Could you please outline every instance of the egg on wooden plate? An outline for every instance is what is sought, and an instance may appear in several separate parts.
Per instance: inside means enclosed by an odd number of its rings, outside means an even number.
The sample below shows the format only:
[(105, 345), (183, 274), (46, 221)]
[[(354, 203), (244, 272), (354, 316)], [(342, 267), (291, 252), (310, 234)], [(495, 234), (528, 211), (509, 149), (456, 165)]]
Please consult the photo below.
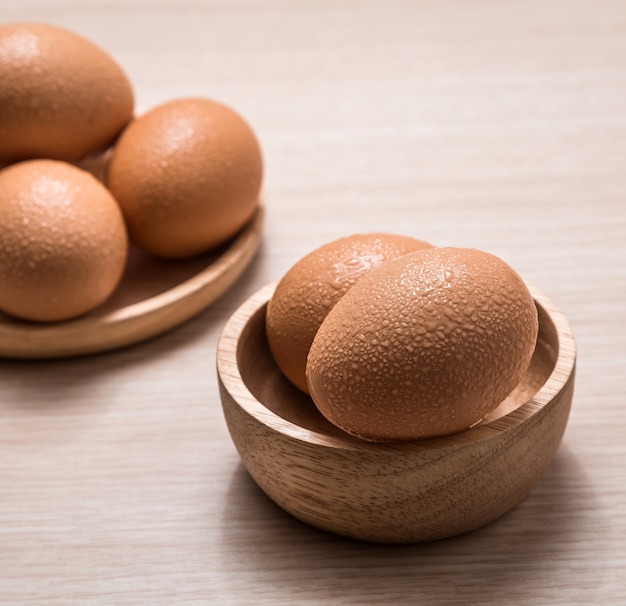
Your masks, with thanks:
[(263, 174), (263, 162), (260, 146), (253, 130), (239, 114), (225, 104), (205, 98), (184, 98), (171, 100), (147, 111), (128, 125), (115, 146), (106, 177), (107, 185), (120, 205), (128, 227), (131, 240), (140, 248), (154, 255), (169, 258), (183, 258), (202, 253), (223, 243), (235, 234), (251, 217), (258, 206)]
[(21, 319), (41, 322), (66, 320), (82, 315), (104, 302), (117, 287), (125, 267), (128, 245), (126, 227), (118, 205), (108, 190), (89, 173), (65, 162), (45, 159), (16, 163), (0, 171), (0, 310)]
[(109, 54), (92, 42), (77, 34), (57, 26), (39, 23), (13, 23), (0, 26), (0, 165), (33, 158), (45, 158), (77, 162), (108, 147), (133, 116), (134, 100), (132, 87), (126, 74)]

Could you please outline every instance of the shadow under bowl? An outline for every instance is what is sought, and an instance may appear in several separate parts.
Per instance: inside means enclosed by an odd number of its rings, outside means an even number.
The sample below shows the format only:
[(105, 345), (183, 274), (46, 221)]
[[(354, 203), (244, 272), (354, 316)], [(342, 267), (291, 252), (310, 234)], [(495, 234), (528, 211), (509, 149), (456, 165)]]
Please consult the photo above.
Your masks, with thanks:
[(284, 377), (272, 358), (265, 334), (265, 308), (275, 289), (275, 282), (254, 293), (230, 318), (218, 340), (217, 367), (223, 410), (229, 431), (244, 465), (257, 484), (277, 505), (298, 519), (320, 529), (356, 539), (382, 543), (415, 543), (436, 540), (475, 530), (495, 520), (519, 503), (538, 481), (559, 447), (567, 424), (573, 395), (576, 355), (575, 342), (566, 318), (548, 297), (529, 286), (539, 314), (539, 336), (531, 364), (522, 381), (494, 412), (467, 431), (440, 438), (389, 444), (368, 443), (352, 437), (329, 423), (318, 411), (310, 397), (298, 390)]

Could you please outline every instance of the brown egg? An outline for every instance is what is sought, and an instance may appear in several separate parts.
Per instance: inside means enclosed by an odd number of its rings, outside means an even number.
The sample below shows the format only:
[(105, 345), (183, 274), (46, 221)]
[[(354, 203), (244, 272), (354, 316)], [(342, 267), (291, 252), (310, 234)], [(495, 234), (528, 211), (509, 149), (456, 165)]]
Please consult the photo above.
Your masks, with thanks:
[(308, 393), (305, 373), (307, 356), (317, 330), (328, 313), (341, 297), (363, 276), (377, 267), (402, 255), (431, 246), (427, 243), (410, 237), (380, 233), (352, 235), (330, 242), (311, 252), (296, 263), (280, 281), (268, 305), (266, 319), (266, 330), (270, 348), (277, 364), (285, 376), (300, 389)]
[(311, 397), (323, 415), (346, 432), (370, 441), (403, 441), (447, 435), (467, 429), (495, 408), (521, 380), (530, 363), (538, 333), (538, 316), (534, 302), (524, 282), (514, 270), (496, 256), (475, 249), (433, 248), (404, 256), (373, 271), (352, 287), (327, 316), (316, 335), (308, 355), (307, 376)]
[(64, 162), (48, 160), (32, 160), (15, 164), (0, 171), (0, 310), (23, 319), (37, 321), (64, 320), (78, 316), (94, 308), (108, 298), (121, 278), (127, 256), (127, 237), (122, 215), (116, 202), (104, 186), (88, 173)]
[(234, 235), (249, 219), (258, 205), (263, 171), (261, 151), (253, 130), (236, 112), (224, 105), (207, 99), (194, 98), (172, 100), (152, 109), (129, 125), (117, 144), (109, 167), (107, 184), (120, 204), (126, 219), (131, 239), (145, 251), (163, 257), (188, 257), (215, 247)]
[(126, 75), (110, 55), (91, 42), (76, 34), (55, 26), (32, 23), (18, 23), (0, 26), (0, 164), (32, 158), (44, 158), (77, 161), (108, 146), (132, 117), (134, 104), (132, 88)]

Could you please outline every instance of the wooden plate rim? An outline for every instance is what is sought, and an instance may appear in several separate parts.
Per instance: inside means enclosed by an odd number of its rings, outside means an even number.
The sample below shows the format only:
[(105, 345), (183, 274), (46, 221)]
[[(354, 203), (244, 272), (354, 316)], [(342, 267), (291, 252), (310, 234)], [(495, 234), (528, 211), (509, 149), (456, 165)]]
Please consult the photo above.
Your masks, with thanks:
[[(264, 207), (260, 204), (254, 215), (223, 252), (198, 273), (162, 292), (142, 300), (107, 312), (101, 315), (87, 316), (70, 321), (50, 324), (39, 324), (16, 321), (0, 322), (0, 356), (11, 358), (45, 358), (62, 357), (100, 352), (137, 343), (160, 334), (186, 321), (207, 307), (228, 290), (250, 263), (260, 243), (265, 212)], [(77, 341), (72, 345), (68, 341)]]

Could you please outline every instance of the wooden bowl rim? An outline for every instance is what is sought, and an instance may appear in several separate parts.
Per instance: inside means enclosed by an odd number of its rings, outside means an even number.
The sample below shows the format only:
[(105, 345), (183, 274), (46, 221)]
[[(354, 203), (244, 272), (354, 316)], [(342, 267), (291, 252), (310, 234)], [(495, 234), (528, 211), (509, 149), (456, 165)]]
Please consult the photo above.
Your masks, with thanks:
[(454, 448), (489, 438), (519, 426), (551, 402), (561, 392), (574, 372), (576, 359), (576, 344), (566, 317), (551, 299), (537, 288), (527, 283), (536, 305), (542, 309), (554, 326), (558, 344), (555, 364), (548, 378), (536, 393), (514, 410), (493, 421), (475, 426), (465, 431), (448, 436), (415, 441), (388, 443), (373, 443), (360, 440), (349, 435), (331, 435), (308, 429), (294, 423), (273, 412), (254, 396), (244, 381), (237, 363), (237, 353), (240, 338), (250, 320), (267, 305), (278, 283), (274, 281), (261, 288), (239, 306), (226, 323), (218, 340), (216, 364), (219, 377), (224, 387), (236, 403), (259, 423), (294, 440), (332, 449), (377, 451), (400, 450), (407, 452), (447, 448)]

